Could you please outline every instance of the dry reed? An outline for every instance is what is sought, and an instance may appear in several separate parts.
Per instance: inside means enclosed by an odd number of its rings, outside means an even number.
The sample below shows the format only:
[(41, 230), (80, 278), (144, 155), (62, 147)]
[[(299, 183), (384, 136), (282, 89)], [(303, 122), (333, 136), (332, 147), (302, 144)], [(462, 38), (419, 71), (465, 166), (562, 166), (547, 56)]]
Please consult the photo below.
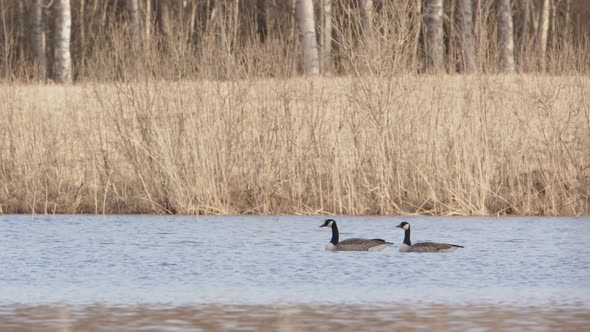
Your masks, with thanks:
[(382, 79), (374, 77), (228, 81), (158, 81), (70, 86), (1, 85), (0, 134), (0, 208), (2, 213), (168, 213), (191, 214), (412, 214), (477, 215), (501, 214), (534, 215), (584, 215), (590, 213), (590, 106), (587, 99), (590, 83), (588, 77), (510, 76), (410, 76)]

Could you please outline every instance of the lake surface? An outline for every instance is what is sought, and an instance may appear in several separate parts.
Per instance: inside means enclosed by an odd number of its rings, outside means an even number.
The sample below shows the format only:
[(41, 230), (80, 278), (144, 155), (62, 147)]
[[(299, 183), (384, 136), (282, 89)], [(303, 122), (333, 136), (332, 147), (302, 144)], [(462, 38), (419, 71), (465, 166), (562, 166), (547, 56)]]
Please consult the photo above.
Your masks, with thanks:
[[(196, 330), (298, 330), (413, 329), (454, 330), (481, 329), (576, 330), (590, 324), (590, 218), (477, 217), (336, 217), (342, 239), (350, 237), (383, 238), (396, 244), (380, 252), (326, 252), (324, 247), (331, 237), (330, 229), (319, 228), (325, 217), (259, 217), (83, 216), (7, 216), (0, 216), (0, 330), (72, 330), (123, 329), (191, 331)], [(397, 252), (404, 232), (394, 226), (405, 220), (412, 224), (413, 242), (430, 240), (458, 244), (466, 247), (451, 253), (425, 254), (404, 254)]]

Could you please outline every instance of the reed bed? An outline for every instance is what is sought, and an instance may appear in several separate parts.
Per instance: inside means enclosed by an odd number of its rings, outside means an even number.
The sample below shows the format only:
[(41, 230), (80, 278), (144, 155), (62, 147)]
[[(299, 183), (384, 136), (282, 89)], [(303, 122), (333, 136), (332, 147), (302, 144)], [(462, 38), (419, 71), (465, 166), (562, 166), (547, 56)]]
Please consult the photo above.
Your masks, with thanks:
[(214, 81), (174, 81), (148, 80), (123, 83), (90, 83), (72, 86), (53, 86), (9, 84), (0, 86), (0, 183), (0, 213), (108, 213), (203, 214), (318, 214), (381, 215), (404, 214), (469, 215), (587, 215), (590, 211), (590, 79), (586, 76), (481, 75), (465, 76), (435, 75), (408, 75), (390, 78), (364, 77)]

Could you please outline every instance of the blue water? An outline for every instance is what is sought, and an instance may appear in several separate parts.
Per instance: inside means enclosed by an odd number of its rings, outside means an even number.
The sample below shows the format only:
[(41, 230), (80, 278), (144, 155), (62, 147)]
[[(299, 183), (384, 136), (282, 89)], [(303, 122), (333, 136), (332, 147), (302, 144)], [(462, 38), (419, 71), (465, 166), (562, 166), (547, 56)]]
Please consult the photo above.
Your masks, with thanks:
[[(380, 252), (328, 252), (323, 249), (331, 235), (329, 229), (319, 228), (325, 217), (279, 217), (237, 216), (233, 217), (155, 216), (24, 216), (0, 215), (0, 305), (45, 305), (55, 303), (70, 305), (165, 305), (174, 306), (207, 304), (248, 305), (290, 304), (319, 305), (334, 303), (367, 306), (398, 304), (418, 305), (437, 303), (462, 305), (471, 304), (577, 307), (590, 308), (590, 218), (482, 217), (336, 217), (343, 239), (350, 237), (383, 238), (396, 244)], [(404, 233), (394, 226), (404, 220), (411, 222), (413, 241), (428, 240), (459, 244), (466, 247), (451, 253), (427, 254), (405, 254), (397, 252)]]

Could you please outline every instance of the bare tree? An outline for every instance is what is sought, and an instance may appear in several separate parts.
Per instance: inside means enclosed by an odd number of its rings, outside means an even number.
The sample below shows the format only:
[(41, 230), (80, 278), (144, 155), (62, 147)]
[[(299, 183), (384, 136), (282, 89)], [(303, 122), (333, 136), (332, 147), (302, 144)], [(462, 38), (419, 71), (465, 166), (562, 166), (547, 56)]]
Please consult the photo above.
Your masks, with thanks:
[(158, 0), (157, 5), (157, 13), (158, 25), (161, 33), (163, 37), (168, 42), (171, 35), (170, 11), (170, 0)]
[(302, 50), (303, 56), (303, 69), (305, 75), (314, 75), (319, 74), (319, 62), (314, 19), (314, 9), (312, 0), (296, 0), (296, 16), (298, 24)]
[(360, 13), (361, 23), (362, 35), (365, 42), (371, 36), (372, 32), (373, 7), (373, 0), (359, 0)]
[(414, 11), (416, 26), (414, 40), (414, 48), (413, 52), (415, 69), (417, 68), (420, 60), (419, 50), (420, 42), (420, 38), (422, 31), (422, 0), (415, 0), (415, 11)]
[(198, 39), (197, 26), (196, 28), (197, 18), (197, 14), (198, 4), (194, 2), (190, 2), (190, 7), (189, 30), (189, 37), (188, 39), (189, 43), (195, 43)]
[(256, 5), (257, 27), (257, 32), (261, 43), (265, 43), (268, 32), (266, 12), (266, 0), (256, 0)]
[[(557, 23), (556, 25), (557, 19), (557, 4), (556, 0), (552, 0), (554, 1), (551, 1), (551, 18), (550, 22), (551, 30), (551, 46), (555, 48), (557, 41), (557, 34), (556, 29)], [(561, 30), (567, 30), (567, 28), (563, 29)]]
[(459, 4), (460, 8), (460, 15), (462, 31), (463, 69), (467, 73), (471, 73), (475, 70), (474, 47), (473, 13), (472, 8), (472, 0), (460, 0)]
[(431, 71), (439, 71), (444, 69), (444, 55), (443, 32), (443, 22), (442, 18), (443, 14), (443, 0), (427, 0), (427, 15), (426, 19), (427, 31), (427, 48), (428, 64)]
[[(152, 18), (152, 9), (151, 0), (145, 0), (144, 7), (144, 45), (145, 45), (147, 49), (151, 43), (151, 37), (153, 25)], [(138, 17), (138, 21), (139, 23), (139, 19)]]
[(549, 27), (549, 23), (550, 5), (551, 5), (550, 0), (544, 0), (543, 4), (542, 11), (540, 18), (539, 29), (539, 36), (538, 40), (539, 44), (539, 51), (541, 70), (545, 72), (546, 66), (546, 54), (547, 48)]
[(499, 26), (498, 30), (499, 34), (500, 62), (500, 68), (502, 72), (509, 73), (513, 73), (515, 68), (514, 61), (514, 48), (513, 25), (510, 0), (497, 0), (496, 5)]
[(86, 40), (86, 27), (85, 0), (79, 0), (78, 26), (79, 42), (77, 49), (79, 56), (78, 60), (80, 76), (84, 76), (84, 71), (85, 65), (84, 67), (86, 53), (87, 49)]
[(71, 13), (70, 0), (56, 0), (56, 19), (55, 48), (55, 75), (57, 83), (71, 83), (72, 79), (71, 57), (70, 48), (71, 22)]
[(457, 0), (447, 0), (447, 4), (449, 8), (449, 17), (447, 25), (448, 27), (445, 32), (445, 21), (444, 17), (448, 14), (446, 14), (443, 9), (443, 30), (445, 43), (444, 44), (446, 48), (447, 63), (448, 63), (447, 67), (452, 71), (456, 66), (456, 60), (458, 56), (456, 49), (457, 40), (456, 33), (457, 35), (456, 26), (459, 24), (456, 24), (455, 19), (457, 16)]
[(16, 40), (17, 44), (17, 50), (18, 48), (17, 54), (19, 58), (20, 56), (21, 61), (24, 60), (25, 50), (24, 52), (25, 46), (26, 35), (25, 20), (26, 15), (25, 12), (25, 1), (18, 1), (17, 14), (17, 36)]
[(231, 9), (231, 15), (231, 43), (234, 44), (237, 42), (239, 30), (240, 30), (240, 0), (233, 0), (233, 5)]
[(217, 47), (220, 49), (224, 48), (226, 44), (225, 10), (224, 1), (222, 0), (214, 0), (213, 16), (215, 24), (216, 38)]
[(519, 61), (521, 66), (523, 66), (525, 57), (525, 52), (528, 40), (529, 24), (529, 19), (531, 12), (531, 4), (530, 0), (524, 0), (524, 10), (522, 27), (522, 34), (520, 42), (519, 51)]
[(566, 37), (569, 38), (571, 37), (570, 34), (572, 30), (571, 23), (571, 10), (572, 0), (566, 0), (565, 17)]
[(32, 4), (30, 20), (31, 30), (31, 46), (35, 59), (37, 67), (37, 78), (42, 81), (46, 81), (47, 75), (46, 41), (45, 34), (43, 27), (43, 6), (44, 8), (43, 0), (34, 0)]
[(138, 51), (140, 47), (141, 43), (141, 25), (140, 21), (138, 0), (127, 0), (126, 4), (128, 12), (129, 20), (129, 31), (131, 42), (132, 48), (134, 51)]
[(332, 0), (321, 0), (321, 35), (320, 39), (321, 45), (321, 68), (323, 72), (329, 71), (331, 67), (332, 38)]

